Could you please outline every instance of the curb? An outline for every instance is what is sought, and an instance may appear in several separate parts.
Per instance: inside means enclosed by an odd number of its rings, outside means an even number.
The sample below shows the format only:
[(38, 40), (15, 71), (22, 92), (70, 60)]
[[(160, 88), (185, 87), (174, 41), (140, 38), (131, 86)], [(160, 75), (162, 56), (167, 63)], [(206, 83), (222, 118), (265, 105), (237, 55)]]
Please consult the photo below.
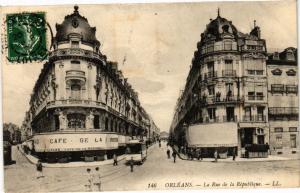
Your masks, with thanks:
[[(266, 160), (263, 158), (262, 158), (259, 160), (251, 160), (251, 158), (247, 158), (249, 159), (241, 160), (237, 160), (233, 161), (231, 158), (231, 160), (223, 159), (218, 159), (218, 162), (227, 163), (245, 162), (270, 162), (283, 161), (296, 160), (300, 160), (300, 158), (294, 158), (296, 159), (290, 158), (284, 158), (278, 159)], [(175, 151), (178, 156), (181, 160), (191, 161), (202, 162), (214, 162), (212, 157), (212, 160), (202, 160), (202, 161), (195, 159), (197, 160), (191, 160), (187, 158), (185, 158), (175, 149), (177, 148), (172, 147), (172, 150)]]

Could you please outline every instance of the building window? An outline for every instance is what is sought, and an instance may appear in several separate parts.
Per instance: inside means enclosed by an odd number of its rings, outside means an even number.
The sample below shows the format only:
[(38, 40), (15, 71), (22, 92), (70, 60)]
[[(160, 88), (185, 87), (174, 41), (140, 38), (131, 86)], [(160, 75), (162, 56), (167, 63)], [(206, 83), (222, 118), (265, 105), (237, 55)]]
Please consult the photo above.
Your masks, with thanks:
[(289, 132), (297, 132), (297, 127), (289, 127)]
[(295, 134), (291, 134), (290, 137), (291, 148), (296, 148), (297, 147), (297, 143), (296, 136)]
[(271, 87), (271, 92), (274, 93), (283, 93), (284, 91), (284, 85), (282, 84), (272, 84)]
[(230, 41), (224, 41), (224, 50), (232, 50), (232, 42)]
[(251, 75), (255, 75), (255, 70), (247, 70), (248, 74)]
[(282, 70), (281, 70), (278, 68), (273, 70), (270, 72), (274, 75), (279, 76), (282, 74)]
[(214, 95), (215, 94), (215, 90), (214, 85), (210, 85), (212, 86), (208, 86), (208, 91), (209, 95)]
[(71, 87), (71, 99), (81, 99), (81, 86), (78, 84), (72, 84)]
[(71, 41), (71, 48), (79, 48), (79, 41)]
[(68, 124), (68, 128), (75, 129), (79, 129), (77, 128), (81, 129), (85, 128), (85, 120), (86, 118), (84, 114), (74, 113), (70, 114), (67, 115)]
[(263, 92), (257, 92), (256, 95), (256, 100), (263, 100), (264, 96), (263, 97)]
[(94, 115), (94, 128), (96, 129), (100, 129), (100, 121), (99, 120), (100, 116), (98, 115)]
[(289, 70), (285, 73), (289, 76), (296, 76), (296, 71), (292, 69)]
[(280, 134), (281, 135), (276, 135), (276, 148), (278, 149), (282, 149), (282, 135)]
[(296, 85), (286, 85), (286, 93), (298, 93), (298, 86)]
[(216, 118), (216, 114), (215, 113), (216, 109), (214, 108), (208, 108), (209, 119), (213, 120), (214, 119)]
[(248, 92), (248, 100), (255, 100), (255, 92)]
[(263, 75), (263, 70), (256, 70), (256, 75)]
[(279, 133), (279, 132), (283, 132), (283, 128), (281, 127), (276, 127), (275, 129), (274, 127), (274, 132)]

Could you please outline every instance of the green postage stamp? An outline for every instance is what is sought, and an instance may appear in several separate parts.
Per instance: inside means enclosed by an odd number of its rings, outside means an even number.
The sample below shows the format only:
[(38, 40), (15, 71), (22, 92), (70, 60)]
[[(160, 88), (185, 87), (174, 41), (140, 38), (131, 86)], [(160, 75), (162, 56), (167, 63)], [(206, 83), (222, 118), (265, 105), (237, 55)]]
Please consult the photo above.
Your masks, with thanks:
[(26, 13), (10, 14), (6, 16), (7, 22), (7, 26), (8, 48), (8, 55), (7, 59), (11, 62), (26, 63), (24, 62), (33, 61), (43, 60), (47, 57), (46, 38), (46, 30), (45, 13), (40, 12), (38, 13)]

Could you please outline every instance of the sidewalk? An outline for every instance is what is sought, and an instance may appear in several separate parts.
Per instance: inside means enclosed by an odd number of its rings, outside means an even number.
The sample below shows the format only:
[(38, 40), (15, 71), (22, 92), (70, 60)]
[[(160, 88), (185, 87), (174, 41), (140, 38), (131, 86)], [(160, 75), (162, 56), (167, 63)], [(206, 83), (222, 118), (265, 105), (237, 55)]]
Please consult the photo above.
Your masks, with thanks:
[[(237, 156), (234, 162), (232, 159), (232, 157), (229, 157), (225, 159), (218, 159), (218, 162), (233, 162), (231, 163), (238, 162), (259, 162), (276, 161), (294, 160), (300, 159), (299, 158), (299, 156), (291, 156), (289, 157), (285, 156), (269, 155), (268, 158), (242, 158)], [(213, 158), (203, 158), (203, 160), (198, 160), (194, 158), (193, 160), (189, 159), (188, 158), (185, 154), (181, 153), (178, 153), (178, 148), (179, 147), (175, 146), (173, 148), (177, 154), (180, 159), (190, 161), (207, 162), (214, 162), (215, 159)]]
[[(113, 159), (107, 159), (109, 160), (99, 161), (86, 162), (82, 161), (65, 163), (43, 163), (43, 166), (49, 168), (63, 168), (82, 167), (95, 166), (108, 165), (113, 164)], [(35, 157), (29, 154), (26, 154), (21, 147), (20, 149), (19, 147), (19, 151), (27, 158), (30, 163), (35, 164), (38, 162), (38, 158)], [(118, 162), (124, 160), (125, 158), (125, 154), (123, 155), (118, 156)], [(154, 144), (148, 148), (148, 153), (152, 153), (154, 145), (156, 144)]]

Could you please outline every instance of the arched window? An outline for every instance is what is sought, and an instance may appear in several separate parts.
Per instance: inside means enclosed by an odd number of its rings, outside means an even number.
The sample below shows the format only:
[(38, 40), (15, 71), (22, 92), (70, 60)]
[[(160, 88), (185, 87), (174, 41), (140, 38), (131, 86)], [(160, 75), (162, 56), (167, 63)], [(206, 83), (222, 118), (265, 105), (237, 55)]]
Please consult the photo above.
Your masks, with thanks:
[(68, 124), (68, 128), (75, 129), (81, 129), (85, 128), (85, 124), (86, 116), (84, 114), (76, 113), (71, 113), (73, 114), (68, 114), (67, 116)]
[(80, 99), (81, 97), (81, 85), (76, 83), (74, 84), (72, 84), (71, 87), (71, 99)]

